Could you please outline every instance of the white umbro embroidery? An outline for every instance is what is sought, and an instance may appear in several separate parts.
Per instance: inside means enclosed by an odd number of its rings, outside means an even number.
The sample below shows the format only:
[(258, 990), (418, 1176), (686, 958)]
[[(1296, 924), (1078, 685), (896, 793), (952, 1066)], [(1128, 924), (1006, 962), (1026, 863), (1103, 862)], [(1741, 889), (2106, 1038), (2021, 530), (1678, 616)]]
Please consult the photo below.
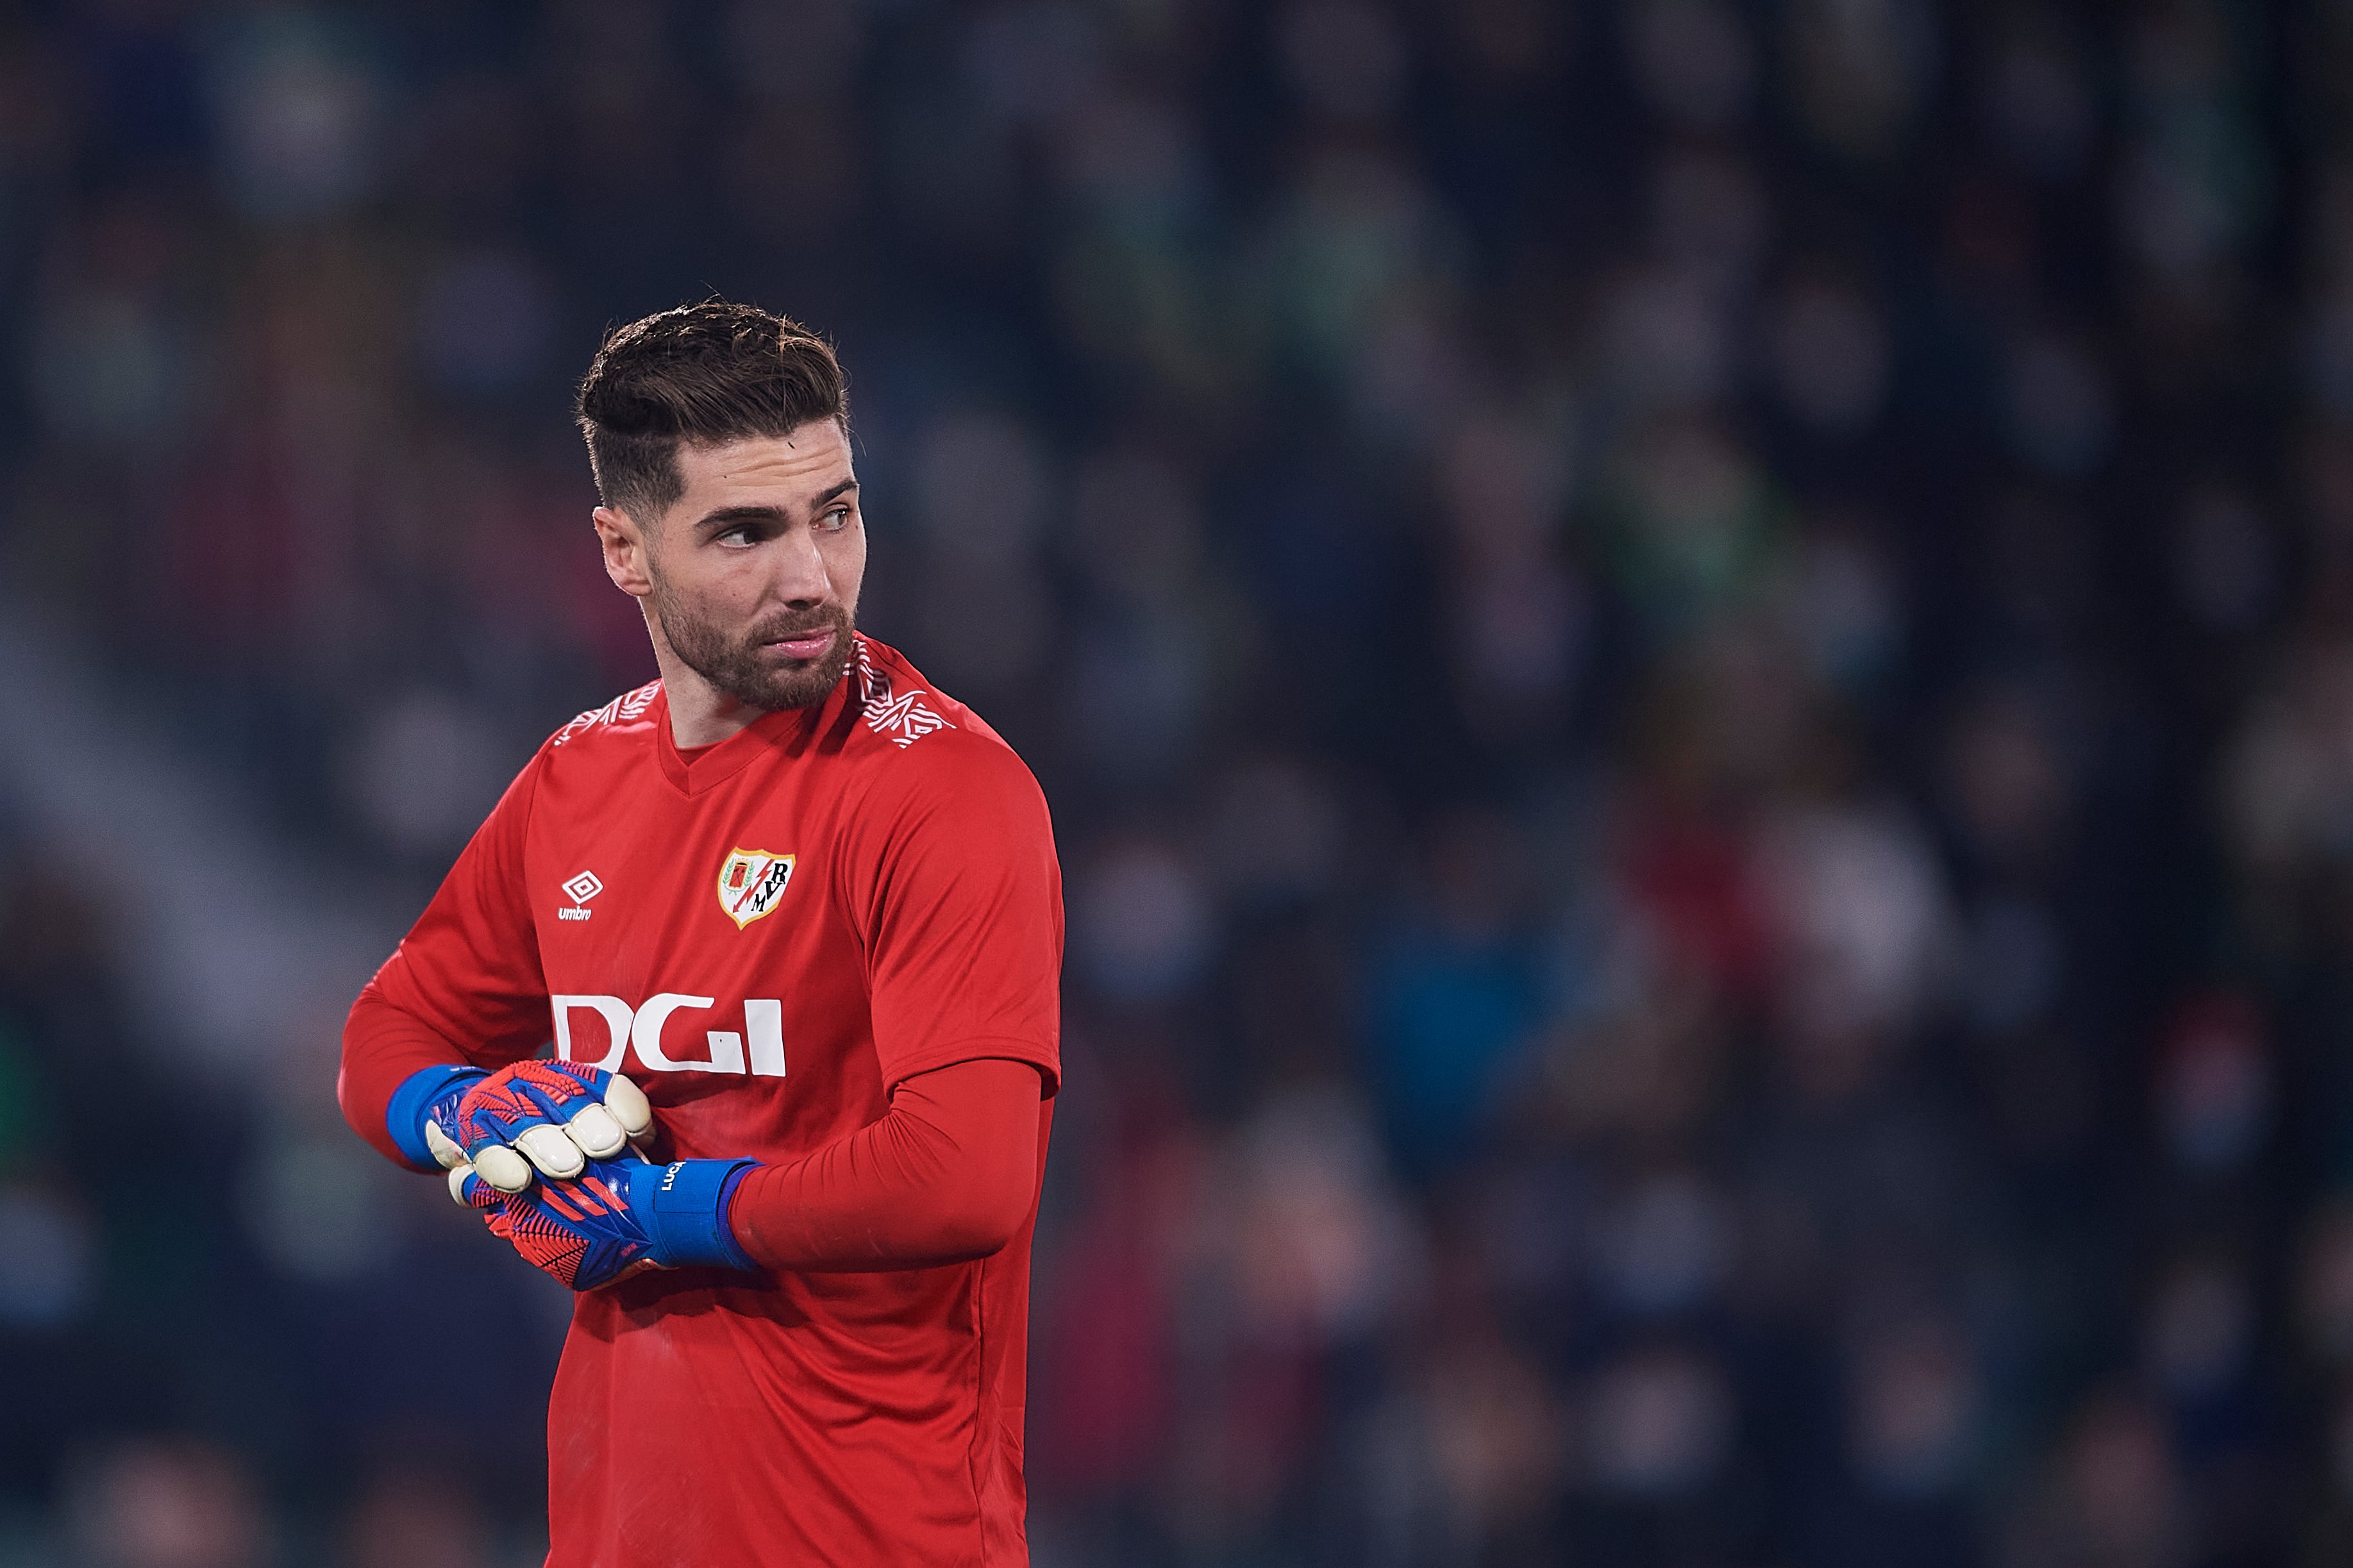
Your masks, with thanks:
[(561, 889), (573, 901), (573, 907), (559, 909), (557, 918), (562, 921), (584, 921), (589, 919), (593, 911), (581, 906), (603, 890), (603, 883), (592, 871), (584, 870), (561, 885)]

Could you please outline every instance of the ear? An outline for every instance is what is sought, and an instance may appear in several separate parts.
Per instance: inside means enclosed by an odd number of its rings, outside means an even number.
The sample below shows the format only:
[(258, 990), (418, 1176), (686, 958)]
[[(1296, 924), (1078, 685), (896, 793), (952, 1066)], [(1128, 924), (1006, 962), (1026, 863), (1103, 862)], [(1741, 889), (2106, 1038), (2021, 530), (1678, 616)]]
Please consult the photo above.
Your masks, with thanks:
[(591, 515), (609, 579), (624, 592), (641, 599), (652, 592), (647, 540), (637, 523), (627, 513), (601, 505)]

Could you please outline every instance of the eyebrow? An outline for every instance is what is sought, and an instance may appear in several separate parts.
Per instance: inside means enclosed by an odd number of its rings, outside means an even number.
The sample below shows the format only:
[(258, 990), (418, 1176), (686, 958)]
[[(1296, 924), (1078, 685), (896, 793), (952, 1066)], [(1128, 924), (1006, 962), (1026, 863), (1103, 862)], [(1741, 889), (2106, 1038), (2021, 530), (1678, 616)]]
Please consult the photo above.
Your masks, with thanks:
[[(753, 521), (789, 522), (789, 515), (783, 508), (767, 505), (739, 505), (716, 509), (699, 519), (694, 526), (699, 530)], [(811, 507), (812, 512), (820, 510), (829, 502), (859, 489), (859, 480), (849, 479), (837, 483), (815, 498)]]

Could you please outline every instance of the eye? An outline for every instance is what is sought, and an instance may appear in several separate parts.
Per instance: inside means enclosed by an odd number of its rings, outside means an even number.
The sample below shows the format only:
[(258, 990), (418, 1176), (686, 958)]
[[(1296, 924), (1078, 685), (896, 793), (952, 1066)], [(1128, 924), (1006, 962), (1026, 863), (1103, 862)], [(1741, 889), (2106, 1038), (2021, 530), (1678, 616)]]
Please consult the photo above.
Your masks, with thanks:
[(837, 531), (846, 527), (850, 516), (849, 509), (845, 506), (839, 506), (829, 510), (819, 518), (818, 525), (824, 531)]

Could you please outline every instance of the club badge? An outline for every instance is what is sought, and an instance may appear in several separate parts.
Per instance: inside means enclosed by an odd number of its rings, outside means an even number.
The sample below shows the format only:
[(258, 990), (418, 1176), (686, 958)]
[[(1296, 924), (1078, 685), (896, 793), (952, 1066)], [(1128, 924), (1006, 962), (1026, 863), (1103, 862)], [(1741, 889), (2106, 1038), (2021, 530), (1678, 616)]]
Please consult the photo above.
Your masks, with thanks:
[(771, 912), (780, 900), (790, 880), (796, 859), (795, 855), (736, 847), (723, 859), (717, 880), (718, 898), (723, 911), (741, 928)]

